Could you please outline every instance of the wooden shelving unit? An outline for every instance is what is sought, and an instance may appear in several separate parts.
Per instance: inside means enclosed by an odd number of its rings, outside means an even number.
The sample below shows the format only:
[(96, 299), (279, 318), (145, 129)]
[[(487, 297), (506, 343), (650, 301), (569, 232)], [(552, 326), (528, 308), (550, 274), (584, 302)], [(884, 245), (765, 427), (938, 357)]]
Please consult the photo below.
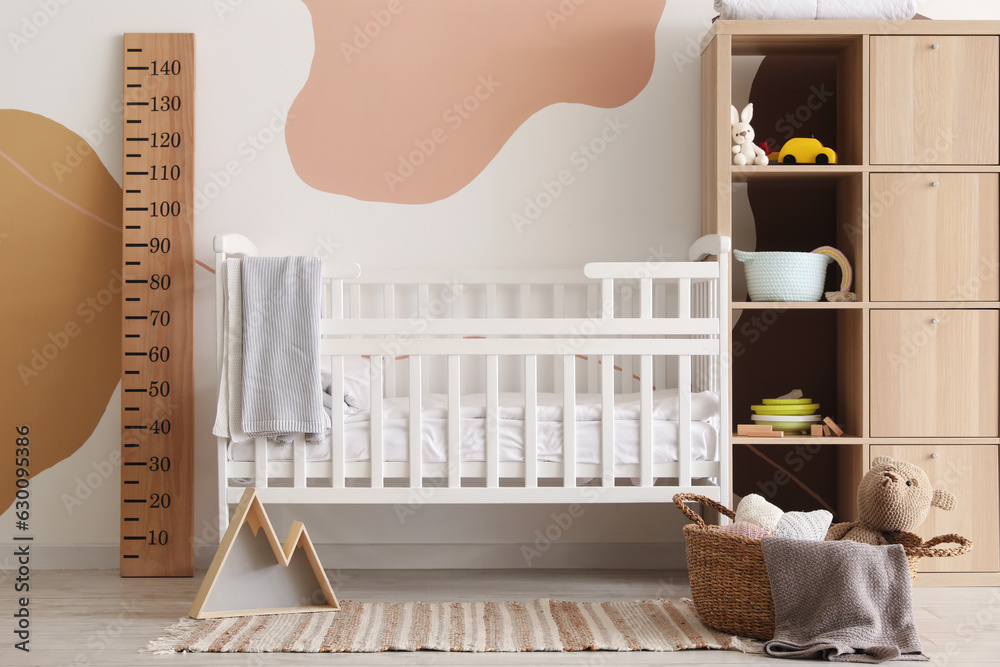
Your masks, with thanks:
[[(717, 21), (705, 40), (702, 56), (702, 232), (734, 235), (737, 249), (807, 251), (822, 245), (834, 245), (848, 256), (854, 269), (857, 303), (757, 303), (731, 293), (730, 431), (749, 420), (751, 404), (799, 386), (847, 431), (843, 437), (731, 438), (735, 494), (763, 493), (787, 510), (816, 508), (818, 498), (844, 520), (856, 518), (855, 490), (872, 457), (888, 454), (923, 466), (934, 483), (958, 495), (960, 508), (950, 513), (934, 510), (920, 531), (925, 537), (957, 531), (973, 540), (975, 549), (959, 559), (924, 559), (918, 585), (1000, 585), (1000, 474), (997, 463), (1000, 439), (1000, 131), (1000, 21)], [(832, 92), (825, 103), (799, 107), (794, 137), (812, 134), (838, 152), (838, 165), (732, 166), (730, 130), (734, 59), (765, 55), (750, 93), (758, 141), (764, 141), (814, 88)], [(745, 189), (754, 217), (756, 248), (741, 247), (732, 221), (737, 190)], [(827, 289), (833, 289), (840, 275), (831, 264)], [(730, 275), (742, 279), (742, 267), (734, 260)]]

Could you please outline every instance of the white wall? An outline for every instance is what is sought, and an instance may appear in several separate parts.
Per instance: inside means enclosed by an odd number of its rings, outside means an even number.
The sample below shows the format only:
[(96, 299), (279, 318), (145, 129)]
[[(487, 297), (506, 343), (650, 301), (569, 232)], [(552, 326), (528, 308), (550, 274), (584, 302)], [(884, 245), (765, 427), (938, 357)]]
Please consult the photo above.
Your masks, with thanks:
[[(650, 83), (636, 98), (617, 110), (562, 104), (540, 110), (515, 133), (488, 167), (464, 189), (443, 201), (417, 206), (368, 203), (311, 189), (296, 177), (280, 135), (252, 158), (245, 142), (286, 111), (305, 80), (312, 54), (311, 20), (303, 4), (287, 0), (177, 0), (167, 3), (148, 0), (53, 1), (5, 0), (0, 11), (5, 38), (0, 47), (0, 107), (38, 112), (83, 135), (111, 118), (116, 130), (94, 141), (96, 152), (116, 179), (121, 174), (121, 118), (112, 110), (119, 95), (122, 32), (195, 32), (198, 36), (198, 189), (203, 192), (229, 160), (237, 160), (242, 171), (198, 212), (196, 239), (197, 258), (212, 265), (211, 236), (235, 230), (248, 235), (269, 254), (326, 254), (368, 266), (578, 267), (591, 260), (644, 260), (654, 247), (683, 252), (699, 231), (699, 45), (713, 15), (711, 1), (669, 0), (656, 35), (657, 59)], [(273, 509), (272, 519), (281, 532), (293, 517), (304, 520), (316, 541), (334, 544), (326, 553), (327, 567), (388, 566), (524, 566), (518, 547), (532, 543), (564, 507), (424, 507), (401, 522), (392, 506)], [(45, 498), (35, 545), (75, 548), (43, 551), (41, 565), (117, 566), (118, 486), (116, 466), (119, 426), (116, 396), (97, 431), (76, 455), (33, 479), (34, 498)], [(558, 544), (532, 565), (658, 566), (683, 563), (677, 511), (665, 506), (592, 506), (565, 531)], [(214, 414), (214, 282), (208, 272), (198, 271), (196, 300), (196, 535), (199, 565), (206, 566), (217, 540), (215, 440), (209, 435)], [(576, 146), (595, 137), (608, 117), (619, 117), (628, 129), (530, 228), (519, 234), (510, 217), (567, 163)], [(927, 0), (920, 11), (936, 18), (1000, 18), (1000, 6), (985, 0), (961, 4)], [(38, 13), (44, 3), (59, 8), (26, 44), (15, 50), (6, 37)], [(104, 461), (114, 469), (92, 489), (86, 476), (106, 469)], [(14, 521), (9, 513), (0, 517), (0, 541)], [(69, 511), (61, 500), (67, 494), (82, 500)]]

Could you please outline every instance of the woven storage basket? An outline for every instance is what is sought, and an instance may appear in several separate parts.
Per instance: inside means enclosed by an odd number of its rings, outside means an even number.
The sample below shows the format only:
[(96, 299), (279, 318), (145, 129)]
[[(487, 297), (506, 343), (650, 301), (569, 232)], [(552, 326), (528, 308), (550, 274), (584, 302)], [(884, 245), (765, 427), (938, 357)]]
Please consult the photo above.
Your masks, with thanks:
[[(700, 503), (714, 508), (731, 519), (735, 519), (735, 512), (715, 501), (697, 494), (683, 493), (673, 496), (674, 503), (693, 523), (684, 527), (688, 570), (695, 608), (705, 623), (725, 632), (765, 640), (772, 639), (774, 632), (774, 609), (768, 576), (760, 541), (719, 532), (719, 526), (707, 525), (701, 517), (686, 505), (685, 501)], [(903, 546), (907, 556), (911, 578), (915, 577), (921, 557), (946, 557), (964, 554), (972, 548), (972, 541), (955, 534), (943, 535), (924, 542), (916, 534), (899, 532), (891, 535), (892, 540)], [(941, 543), (956, 543), (958, 547), (947, 549), (932, 548)]]
[(833, 260), (829, 255), (819, 253), (770, 251), (764, 252), (748, 252), (733, 250), (733, 257), (744, 264), (748, 294), (750, 301), (802, 302), (814, 302), (822, 299), (827, 267)]

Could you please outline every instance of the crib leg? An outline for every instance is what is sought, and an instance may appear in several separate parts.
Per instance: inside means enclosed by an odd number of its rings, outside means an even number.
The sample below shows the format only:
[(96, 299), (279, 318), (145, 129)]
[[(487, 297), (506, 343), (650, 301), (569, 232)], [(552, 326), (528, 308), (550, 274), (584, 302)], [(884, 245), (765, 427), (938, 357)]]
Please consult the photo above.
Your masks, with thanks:
[(227, 451), (228, 443), (228, 439), (222, 438), (218, 438), (218, 444), (219, 488), (218, 487), (219, 535), (220, 542), (228, 527), (229, 523), (229, 509), (227, 500), (228, 480), (228, 456)]

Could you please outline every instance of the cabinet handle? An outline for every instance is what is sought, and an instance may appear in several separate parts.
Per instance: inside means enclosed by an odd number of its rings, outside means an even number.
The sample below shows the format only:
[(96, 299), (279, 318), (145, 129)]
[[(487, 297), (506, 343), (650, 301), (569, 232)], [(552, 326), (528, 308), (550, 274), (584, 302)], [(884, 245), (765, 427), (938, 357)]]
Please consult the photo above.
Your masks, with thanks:
[(932, 453), (931, 456), (932, 459), (936, 459), (939, 458), (939, 454), (937, 453)]
[(937, 324), (939, 323), (939, 319), (935, 317), (931, 319), (931, 323), (933, 324)]
[(933, 181), (931, 184), (932, 187), (937, 187), (939, 186), (939, 182), (937, 181)]
[(939, 44), (937, 43), (933, 43), (931, 48), (935, 50), (939, 49)]

